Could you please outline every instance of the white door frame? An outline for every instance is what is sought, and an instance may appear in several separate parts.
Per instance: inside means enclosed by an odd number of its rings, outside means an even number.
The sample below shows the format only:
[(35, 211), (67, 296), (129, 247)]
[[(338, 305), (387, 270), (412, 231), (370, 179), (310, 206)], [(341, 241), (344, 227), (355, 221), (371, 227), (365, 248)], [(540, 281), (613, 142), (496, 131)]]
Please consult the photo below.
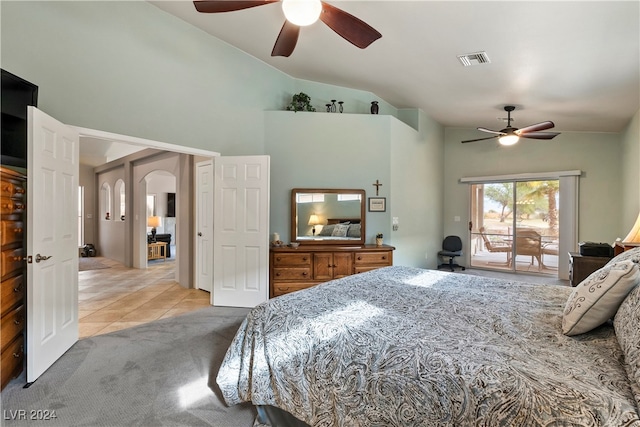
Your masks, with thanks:
[[(184, 146), (153, 140), (126, 135), (113, 133), (99, 130), (69, 125), (70, 128), (74, 129), (78, 132), (81, 139), (80, 144), (82, 144), (82, 137), (89, 137), (95, 139), (102, 139), (106, 141), (111, 141), (148, 148), (197, 156), (210, 157), (215, 157), (220, 156), (220, 153), (208, 150)], [(138, 236), (132, 234), (132, 243), (135, 248), (139, 247), (142, 242)], [(140, 227), (146, 230), (146, 218), (139, 217)], [(195, 268), (192, 261), (190, 267), (193, 272)], [(194, 260), (198, 255), (194, 253)]]

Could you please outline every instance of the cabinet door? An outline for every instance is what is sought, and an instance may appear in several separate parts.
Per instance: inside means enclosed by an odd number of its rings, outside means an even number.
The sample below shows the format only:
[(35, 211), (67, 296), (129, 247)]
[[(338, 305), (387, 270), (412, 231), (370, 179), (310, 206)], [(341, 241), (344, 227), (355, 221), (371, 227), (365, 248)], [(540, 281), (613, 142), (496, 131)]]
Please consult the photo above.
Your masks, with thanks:
[(329, 280), (333, 279), (333, 254), (329, 252), (325, 253), (314, 253), (314, 280)]
[(351, 275), (353, 274), (353, 268), (352, 253), (333, 253), (333, 278), (335, 279)]

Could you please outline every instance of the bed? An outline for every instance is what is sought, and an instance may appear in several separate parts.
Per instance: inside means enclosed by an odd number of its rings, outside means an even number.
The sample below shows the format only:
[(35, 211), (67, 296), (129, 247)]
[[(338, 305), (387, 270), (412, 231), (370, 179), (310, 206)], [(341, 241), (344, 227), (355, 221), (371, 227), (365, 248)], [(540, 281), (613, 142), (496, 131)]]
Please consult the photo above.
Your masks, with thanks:
[[(625, 290), (618, 292), (615, 318), (587, 332), (566, 336), (567, 319), (586, 305), (577, 288), (522, 283), (455, 273), (394, 266), (339, 279), (302, 291), (275, 298), (253, 309), (240, 327), (218, 372), (217, 382), (228, 405), (250, 401), (259, 408), (256, 425), (373, 426), (640, 426), (638, 407), (640, 371), (640, 294), (638, 265), (627, 260), (623, 271), (616, 274), (618, 263), (586, 284), (585, 293), (590, 287), (599, 288), (614, 275), (626, 278)], [(289, 419), (275, 423), (271, 408)]]

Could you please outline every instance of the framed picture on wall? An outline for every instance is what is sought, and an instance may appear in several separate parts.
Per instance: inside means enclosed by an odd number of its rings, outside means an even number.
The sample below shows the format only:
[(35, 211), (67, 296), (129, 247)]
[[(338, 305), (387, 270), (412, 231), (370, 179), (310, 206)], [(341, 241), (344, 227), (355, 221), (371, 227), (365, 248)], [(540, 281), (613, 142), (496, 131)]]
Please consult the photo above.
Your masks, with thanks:
[(385, 212), (386, 210), (386, 198), (384, 197), (370, 197), (368, 200), (368, 208), (369, 212)]

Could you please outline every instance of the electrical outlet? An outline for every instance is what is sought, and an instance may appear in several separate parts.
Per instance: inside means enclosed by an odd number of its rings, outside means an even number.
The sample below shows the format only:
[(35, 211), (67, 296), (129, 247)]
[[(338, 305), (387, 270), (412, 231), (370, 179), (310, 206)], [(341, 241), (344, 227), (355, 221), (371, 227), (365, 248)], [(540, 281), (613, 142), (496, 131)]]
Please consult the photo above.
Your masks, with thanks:
[(461, 217), (459, 216), (454, 216), (454, 222), (459, 222), (461, 221)]

